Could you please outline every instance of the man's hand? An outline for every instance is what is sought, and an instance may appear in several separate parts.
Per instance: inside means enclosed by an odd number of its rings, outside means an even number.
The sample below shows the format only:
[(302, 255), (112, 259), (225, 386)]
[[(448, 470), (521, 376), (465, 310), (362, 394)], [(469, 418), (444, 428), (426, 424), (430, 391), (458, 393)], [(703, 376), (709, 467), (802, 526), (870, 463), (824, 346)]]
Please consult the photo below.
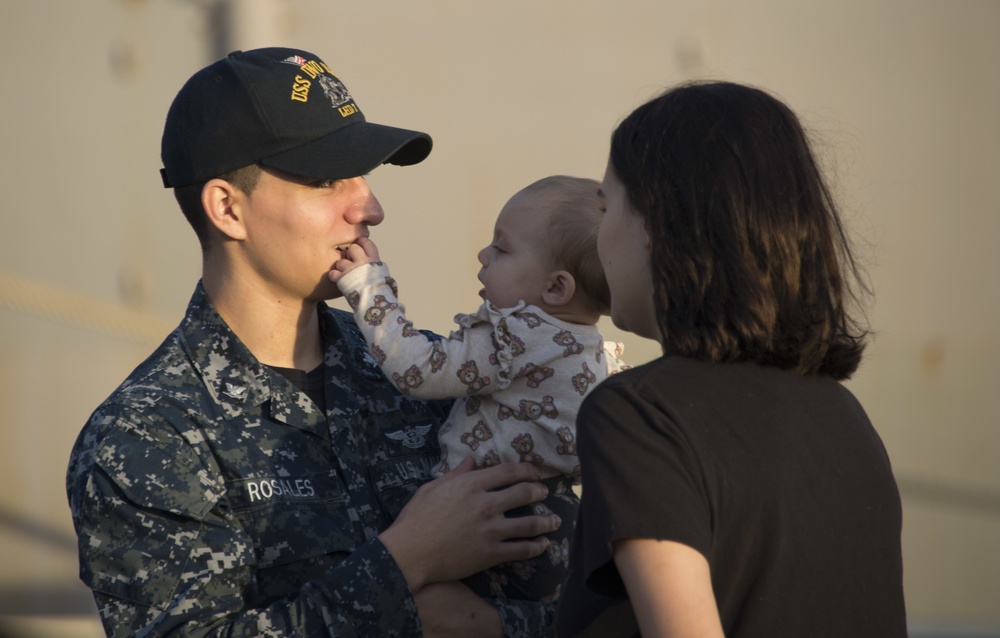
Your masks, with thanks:
[(360, 266), (380, 260), (377, 246), (369, 237), (361, 237), (341, 253), (341, 258), (334, 264), (328, 275), (333, 283), (337, 284), (343, 275)]
[(380, 539), (398, 564), (412, 592), (417, 592), (425, 585), (460, 579), (505, 561), (525, 560), (543, 554), (549, 542), (542, 535), (556, 530), (562, 522), (556, 515), (535, 515), (507, 518), (503, 512), (544, 499), (548, 489), (537, 481), (539, 472), (536, 466), (526, 463), (505, 463), (473, 471), (475, 461), (468, 456), (458, 467), (441, 477), (421, 486), (393, 524), (380, 535)]

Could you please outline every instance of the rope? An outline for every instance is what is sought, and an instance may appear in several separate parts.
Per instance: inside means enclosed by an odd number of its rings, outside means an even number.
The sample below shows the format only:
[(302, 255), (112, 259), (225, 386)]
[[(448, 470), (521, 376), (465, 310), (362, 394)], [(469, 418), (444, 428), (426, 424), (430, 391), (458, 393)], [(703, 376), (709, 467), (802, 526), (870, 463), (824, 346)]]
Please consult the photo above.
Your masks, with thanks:
[(158, 315), (117, 304), (102, 302), (56, 288), (0, 272), (0, 307), (23, 314), (145, 345), (158, 345), (176, 325)]

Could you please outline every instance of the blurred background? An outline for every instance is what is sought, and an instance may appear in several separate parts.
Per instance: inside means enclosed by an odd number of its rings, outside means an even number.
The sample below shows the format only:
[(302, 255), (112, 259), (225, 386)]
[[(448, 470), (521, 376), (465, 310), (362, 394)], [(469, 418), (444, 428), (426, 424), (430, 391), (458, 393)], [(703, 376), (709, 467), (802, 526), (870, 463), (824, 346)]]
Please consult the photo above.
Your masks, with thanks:
[[(892, 458), (904, 505), (905, 584), (911, 636), (1000, 636), (1000, 187), (1000, 3), (995, 0), (709, 0), (507, 0), (501, 3), (434, 0), (0, 0), (0, 410), (0, 636), (102, 636), (92, 600), (78, 580), (74, 536), (63, 485), (69, 450), (88, 415), (179, 321), (201, 270), (197, 241), (159, 179), (159, 140), (168, 103), (190, 74), (232, 50), (283, 44), (317, 53), (345, 81), (369, 120), (429, 131), (436, 142), (431, 158), (414, 168), (380, 167), (369, 179), (388, 216), (373, 235), (394, 271), (411, 318), (421, 327), (446, 333), (456, 312), (469, 312), (478, 305), (475, 252), (490, 240), (495, 214), (511, 194), (541, 176), (559, 173), (602, 177), (609, 135), (621, 118), (665, 87), (692, 78), (731, 79), (767, 88), (792, 106), (813, 134), (876, 293), (868, 312), (876, 337), (858, 375), (848, 384), (866, 406)], [(655, 345), (605, 327), (608, 335), (626, 342), (625, 356), (635, 365), (657, 356)]]

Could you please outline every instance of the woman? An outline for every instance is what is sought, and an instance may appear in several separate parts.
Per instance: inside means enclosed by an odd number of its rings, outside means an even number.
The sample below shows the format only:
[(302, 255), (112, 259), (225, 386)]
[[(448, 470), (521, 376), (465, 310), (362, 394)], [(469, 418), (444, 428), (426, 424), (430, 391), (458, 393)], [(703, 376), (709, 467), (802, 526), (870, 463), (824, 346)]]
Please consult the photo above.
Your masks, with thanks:
[(583, 497), (567, 582), (556, 619), (559, 636), (839, 636), (883, 638), (906, 635), (902, 582), (900, 499), (884, 447), (860, 405), (842, 384), (859, 366), (866, 336), (846, 308), (857, 274), (837, 212), (797, 118), (784, 104), (761, 90), (730, 83), (696, 83), (672, 89), (635, 110), (615, 131), (603, 186), (607, 209), (599, 234), (599, 252), (612, 294), (612, 320), (621, 328), (660, 341), (664, 357), (607, 379), (583, 403), (578, 421)]

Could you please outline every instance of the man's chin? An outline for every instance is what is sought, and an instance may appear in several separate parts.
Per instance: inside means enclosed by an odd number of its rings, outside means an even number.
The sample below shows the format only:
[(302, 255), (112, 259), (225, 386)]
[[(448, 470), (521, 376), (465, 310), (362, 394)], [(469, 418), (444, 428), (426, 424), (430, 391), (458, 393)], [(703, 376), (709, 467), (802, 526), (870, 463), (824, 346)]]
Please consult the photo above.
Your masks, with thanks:
[(343, 297), (343, 294), (336, 285), (324, 277), (325, 281), (321, 281), (317, 286), (311, 295), (311, 299), (318, 302), (321, 301), (329, 301)]

